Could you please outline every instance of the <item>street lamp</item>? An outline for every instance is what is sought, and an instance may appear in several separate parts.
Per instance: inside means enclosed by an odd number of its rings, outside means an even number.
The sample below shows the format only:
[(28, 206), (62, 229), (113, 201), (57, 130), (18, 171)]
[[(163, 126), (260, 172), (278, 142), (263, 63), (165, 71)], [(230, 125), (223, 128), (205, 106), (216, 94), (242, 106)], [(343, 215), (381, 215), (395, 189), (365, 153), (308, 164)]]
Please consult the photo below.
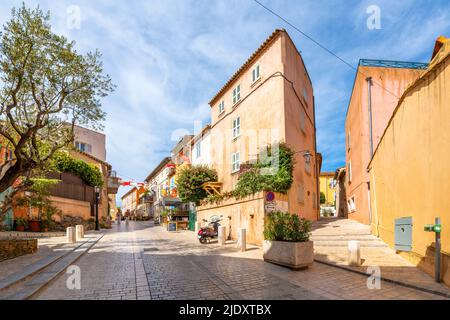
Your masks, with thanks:
[(98, 209), (100, 193), (100, 189), (97, 185), (95, 188), (95, 230), (98, 231), (100, 230), (99, 225)]

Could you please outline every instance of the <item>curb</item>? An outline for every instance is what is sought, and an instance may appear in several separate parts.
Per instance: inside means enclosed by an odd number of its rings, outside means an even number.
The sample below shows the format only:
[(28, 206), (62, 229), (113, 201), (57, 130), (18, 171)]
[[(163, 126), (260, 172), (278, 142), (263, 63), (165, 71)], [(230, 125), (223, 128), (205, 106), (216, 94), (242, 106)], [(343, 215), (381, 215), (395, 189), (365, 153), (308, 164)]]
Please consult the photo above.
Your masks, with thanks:
[[(446, 298), (450, 298), (450, 294), (445, 293), (434, 290), (421, 287), (403, 282), (383, 277), (380, 277), (380, 281), (381, 280), (385, 282), (398, 285), (412, 289), (432, 294), (441, 296)], [(338, 265), (328, 262), (322, 261), (318, 259), (314, 259), (315, 262), (347, 271), (366, 276), (367, 278), (368, 274), (367, 273), (353, 269), (349, 267)]]
[[(82, 243), (64, 255), (54, 260), (43, 267), (18, 281), (15, 282), (6, 289), (12, 288), (16, 285), (19, 285), (27, 279), (30, 281), (24, 284), (24, 289), (18, 292), (13, 293), (8, 296), (3, 297), (2, 299), (7, 300), (27, 300), (31, 298), (40, 292), (44, 288), (48, 285), (55, 279), (63, 272), (64, 272), (67, 266), (74, 263), (93, 247), (99, 240), (103, 238), (104, 234), (100, 234), (97, 238), (95, 238), (91, 241), (86, 241)], [(65, 264), (63, 259), (70, 259), (70, 255), (76, 253), (81, 247), (85, 246), (85, 250), (66, 263)], [(40, 284), (39, 281), (33, 284), (32, 282), (38, 280), (43, 280), (38, 278), (41, 274), (43, 276), (46, 274), (50, 274), (48, 280), (44, 283)], [(63, 267), (59, 270), (57, 269), (52, 275), (51, 268), (56, 268), (60, 263), (64, 263)], [(30, 288), (25, 288), (28, 286)]]

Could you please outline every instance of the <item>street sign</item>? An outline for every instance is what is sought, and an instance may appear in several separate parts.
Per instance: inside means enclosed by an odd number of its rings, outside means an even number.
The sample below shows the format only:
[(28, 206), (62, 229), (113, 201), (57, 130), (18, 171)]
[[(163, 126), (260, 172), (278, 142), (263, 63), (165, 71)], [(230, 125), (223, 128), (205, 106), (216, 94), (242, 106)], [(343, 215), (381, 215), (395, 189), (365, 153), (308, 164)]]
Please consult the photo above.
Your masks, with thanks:
[(266, 197), (266, 201), (269, 202), (273, 202), (275, 200), (275, 196), (274, 192), (267, 192)]

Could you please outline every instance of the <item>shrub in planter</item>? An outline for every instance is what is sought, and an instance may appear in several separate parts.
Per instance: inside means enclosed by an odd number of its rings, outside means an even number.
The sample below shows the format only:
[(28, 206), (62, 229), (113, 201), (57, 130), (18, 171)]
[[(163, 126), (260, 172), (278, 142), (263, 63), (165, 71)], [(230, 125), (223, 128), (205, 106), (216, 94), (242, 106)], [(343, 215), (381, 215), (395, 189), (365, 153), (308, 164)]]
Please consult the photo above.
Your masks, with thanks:
[(28, 226), (28, 221), (26, 219), (19, 217), (20, 218), (16, 218), (15, 223), (16, 231), (25, 231), (25, 230)]
[(311, 226), (311, 222), (298, 216), (285, 212), (274, 212), (267, 215), (265, 220), (264, 233), (265, 240), (263, 244), (263, 257), (265, 261), (289, 267), (293, 269), (300, 269), (312, 265), (314, 257), (313, 254), (313, 242), (309, 241)]

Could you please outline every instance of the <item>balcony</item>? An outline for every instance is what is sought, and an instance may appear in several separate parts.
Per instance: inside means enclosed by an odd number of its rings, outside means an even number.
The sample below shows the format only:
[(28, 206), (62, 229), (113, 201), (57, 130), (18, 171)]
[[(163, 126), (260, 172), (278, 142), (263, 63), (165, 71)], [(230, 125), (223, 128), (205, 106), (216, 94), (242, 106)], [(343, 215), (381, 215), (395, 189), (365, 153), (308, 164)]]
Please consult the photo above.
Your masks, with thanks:
[(119, 179), (115, 171), (109, 171), (108, 173), (107, 186), (107, 190), (108, 194), (117, 194), (118, 190), (120, 186)]

